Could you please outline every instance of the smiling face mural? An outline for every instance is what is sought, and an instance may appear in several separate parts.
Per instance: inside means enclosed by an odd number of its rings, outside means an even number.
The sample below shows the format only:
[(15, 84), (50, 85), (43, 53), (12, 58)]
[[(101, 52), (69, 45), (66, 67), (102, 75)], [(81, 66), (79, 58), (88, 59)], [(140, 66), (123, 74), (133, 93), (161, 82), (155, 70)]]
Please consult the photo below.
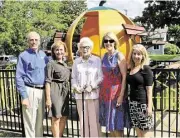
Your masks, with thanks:
[[(68, 53), (73, 53), (72, 52), (72, 42), (74, 31), (79, 21), (83, 18), (85, 18), (85, 22), (82, 29), (80, 36), (83, 37), (89, 37), (94, 43), (94, 47), (92, 53), (93, 54), (99, 56), (103, 56), (106, 50), (102, 48), (101, 47), (102, 38), (105, 33), (110, 32), (114, 32), (118, 38), (120, 44), (117, 48), (117, 50), (119, 50), (124, 54), (127, 59), (128, 55), (132, 47), (133, 43), (129, 35), (127, 35), (122, 25), (123, 24), (128, 24), (133, 25), (134, 23), (127, 17), (123, 14), (118, 11), (118, 10), (102, 6), (92, 8), (88, 10), (83, 13), (73, 22), (68, 31), (66, 37), (66, 43), (68, 47)], [(71, 54), (69, 56), (69, 60), (72, 61), (73, 59), (73, 55)], [(139, 39), (137, 35), (137, 40), (136, 42), (140, 41), (140, 37)]]

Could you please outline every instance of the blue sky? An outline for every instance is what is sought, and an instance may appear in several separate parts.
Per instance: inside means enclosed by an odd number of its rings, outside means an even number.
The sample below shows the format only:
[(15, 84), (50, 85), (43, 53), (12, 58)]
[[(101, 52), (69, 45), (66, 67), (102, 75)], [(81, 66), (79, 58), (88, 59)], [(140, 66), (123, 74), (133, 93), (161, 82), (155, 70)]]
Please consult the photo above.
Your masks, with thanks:
[[(141, 16), (142, 14), (142, 12), (145, 7), (144, 0), (107, 0), (107, 1), (103, 6), (114, 8), (118, 10), (124, 14), (128, 13), (127, 14), (127, 16), (133, 18), (137, 16)], [(88, 9), (89, 8), (96, 7), (100, 4), (98, 3), (102, 0), (87, 0)]]

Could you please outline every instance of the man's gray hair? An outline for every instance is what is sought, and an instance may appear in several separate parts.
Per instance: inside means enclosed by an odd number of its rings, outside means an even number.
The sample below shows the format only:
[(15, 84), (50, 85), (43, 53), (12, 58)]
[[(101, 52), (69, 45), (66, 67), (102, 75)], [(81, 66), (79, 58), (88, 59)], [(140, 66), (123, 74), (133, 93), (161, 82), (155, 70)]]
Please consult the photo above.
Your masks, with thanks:
[(27, 39), (28, 41), (31, 35), (35, 35), (39, 37), (39, 41), (40, 40), (40, 36), (37, 32), (34, 31), (30, 32), (27, 34)]
[(79, 44), (78, 42), (78, 48), (79, 50), (81, 45), (87, 46), (90, 46), (91, 48), (92, 49), (93, 49), (93, 45), (94, 45), (93, 41), (88, 37), (82, 37), (80, 40)]

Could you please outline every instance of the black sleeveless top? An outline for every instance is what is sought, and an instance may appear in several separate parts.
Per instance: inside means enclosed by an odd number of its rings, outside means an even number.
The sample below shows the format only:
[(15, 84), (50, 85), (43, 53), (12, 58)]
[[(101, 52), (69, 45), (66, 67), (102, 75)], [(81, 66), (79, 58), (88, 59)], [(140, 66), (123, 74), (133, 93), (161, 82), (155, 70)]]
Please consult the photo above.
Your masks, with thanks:
[(153, 82), (153, 74), (149, 66), (145, 65), (144, 64), (144, 68), (139, 70), (138, 72), (132, 75), (129, 74), (130, 71), (128, 72), (127, 77), (127, 82), (130, 86), (130, 100), (133, 101), (138, 101), (138, 102), (147, 104), (147, 95), (146, 86), (152, 86)]

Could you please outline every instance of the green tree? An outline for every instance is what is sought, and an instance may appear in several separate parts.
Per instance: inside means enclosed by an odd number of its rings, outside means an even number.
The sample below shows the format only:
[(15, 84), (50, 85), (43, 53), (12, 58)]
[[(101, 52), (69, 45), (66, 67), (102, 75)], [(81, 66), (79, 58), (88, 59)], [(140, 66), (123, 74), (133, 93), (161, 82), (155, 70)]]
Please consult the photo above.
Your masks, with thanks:
[(180, 1), (175, 0), (171, 1), (161, 1), (157, 0), (153, 1), (151, 0), (147, 0), (144, 2), (148, 5), (144, 10), (142, 16), (143, 17), (139, 17), (139, 16), (134, 19), (134, 21), (139, 23), (139, 24), (143, 26), (148, 30), (155, 30), (157, 28), (164, 28), (165, 24), (167, 26), (173, 25), (180, 24)]
[(36, 31), (40, 34), (43, 39), (50, 37), (54, 34), (56, 30), (60, 30), (66, 32), (71, 24), (76, 18), (81, 13), (85, 10), (87, 9), (85, 0), (77, 1), (73, 0), (67, 1), (51, 1), (48, 0), (44, 1), (3, 1), (3, 5), (0, 9), (0, 46), (1, 50), (3, 48), (5, 53), (8, 54), (12, 54), (17, 55), (23, 50), (26, 48), (26, 36), (27, 32), (32, 31)]
[(177, 42), (180, 42), (180, 25), (171, 25), (168, 30), (169, 37), (170, 36), (174, 38), (175, 45)]
[(179, 54), (180, 52), (179, 47), (178, 47), (175, 45), (170, 43), (166, 43), (168, 44), (165, 44), (164, 53), (170, 55), (175, 54)]

